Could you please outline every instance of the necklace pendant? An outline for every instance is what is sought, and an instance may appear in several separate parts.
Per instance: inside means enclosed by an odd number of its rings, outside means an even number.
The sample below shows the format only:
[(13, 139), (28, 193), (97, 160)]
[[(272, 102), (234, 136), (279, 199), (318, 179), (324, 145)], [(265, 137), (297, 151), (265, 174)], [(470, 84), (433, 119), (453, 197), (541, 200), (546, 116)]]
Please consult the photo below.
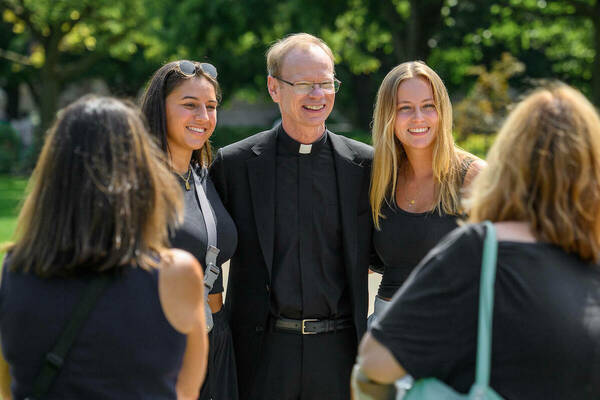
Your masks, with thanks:
[(410, 200), (409, 203), (409, 207), (411, 207), (415, 204), (415, 200)]
[(185, 181), (185, 187), (188, 192), (191, 188), (189, 182), (190, 181)]

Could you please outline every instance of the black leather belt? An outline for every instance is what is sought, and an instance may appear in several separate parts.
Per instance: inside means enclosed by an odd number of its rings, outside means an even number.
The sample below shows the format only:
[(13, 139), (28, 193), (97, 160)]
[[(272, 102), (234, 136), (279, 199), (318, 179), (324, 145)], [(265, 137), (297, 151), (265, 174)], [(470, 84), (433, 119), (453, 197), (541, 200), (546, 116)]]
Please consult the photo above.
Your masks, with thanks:
[(273, 327), (277, 330), (292, 332), (304, 335), (332, 332), (353, 327), (353, 322), (351, 318), (333, 319), (303, 319), (301, 320), (285, 318), (274, 319)]

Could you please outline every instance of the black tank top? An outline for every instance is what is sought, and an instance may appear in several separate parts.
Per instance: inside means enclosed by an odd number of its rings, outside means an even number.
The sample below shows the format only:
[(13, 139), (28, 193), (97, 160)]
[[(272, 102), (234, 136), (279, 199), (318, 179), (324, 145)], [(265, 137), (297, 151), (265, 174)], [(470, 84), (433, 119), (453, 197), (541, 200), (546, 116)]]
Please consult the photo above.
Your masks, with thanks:
[[(167, 320), (163, 312), (158, 293), (158, 270), (148, 271), (137, 268), (127, 268), (122, 275), (116, 278), (101, 295), (69, 351), (62, 368), (45, 399), (176, 399), (175, 385), (182, 362), (186, 344), (186, 336), (176, 331)], [(15, 399), (21, 399), (31, 394), (33, 382), (41, 367), (43, 357), (53, 346), (90, 280), (90, 276), (82, 277), (42, 279), (34, 275), (10, 271), (5, 262), (0, 288), (0, 336), (3, 354), (11, 369), (12, 382), (11, 389)]]
[(412, 271), (421, 260), (438, 242), (445, 235), (457, 227), (456, 216), (444, 214), (441, 215), (437, 212), (411, 213), (397, 207), (391, 206), (384, 203), (381, 212), (387, 217), (380, 219), (381, 231), (374, 231), (373, 238), (374, 247), (385, 268), (381, 283), (378, 292), (378, 297), (391, 298), (402, 285)]
[[(381, 231), (374, 230), (373, 239), (374, 247), (385, 268), (378, 292), (378, 296), (384, 298), (391, 298), (401, 286), (424, 256), (448, 233), (458, 226), (456, 215), (441, 214), (436, 211), (430, 211), (422, 213), (411, 213), (396, 206), (395, 199), (388, 200), (392, 205), (385, 202), (382, 206), (381, 212), (386, 218), (380, 219)], [(463, 182), (470, 166), (475, 159), (467, 158), (462, 161), (461, 182)]]

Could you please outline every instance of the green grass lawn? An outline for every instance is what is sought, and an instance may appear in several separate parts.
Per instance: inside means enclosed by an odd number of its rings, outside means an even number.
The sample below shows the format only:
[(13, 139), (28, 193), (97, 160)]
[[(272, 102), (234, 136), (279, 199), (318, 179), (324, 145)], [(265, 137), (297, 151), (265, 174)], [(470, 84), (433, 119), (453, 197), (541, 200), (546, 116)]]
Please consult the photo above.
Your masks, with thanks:
[[(10, 241), (16, 225), (16, 220), (21, 202), (23, 198), (27, 182), (27, 178), (7, 176), (0, 176), (0, 244)], [(4, 254), (0, 254), (0, 259), (3, 259)]]

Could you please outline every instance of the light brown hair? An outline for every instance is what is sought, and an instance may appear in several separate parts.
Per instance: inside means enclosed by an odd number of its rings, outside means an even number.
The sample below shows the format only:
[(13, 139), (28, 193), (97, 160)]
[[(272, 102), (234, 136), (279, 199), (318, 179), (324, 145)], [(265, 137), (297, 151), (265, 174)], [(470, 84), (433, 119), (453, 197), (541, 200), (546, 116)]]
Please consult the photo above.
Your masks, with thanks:
[(266, 54), (267, 62), (267, 70), (269, 75), (273, 77), (279, 77), (281, 72), (281, 68), (286, 55), (292, 50), (297, 48), (306, 49), (312, 46), (318, 46), (324, 51), (331, 60), (333, 67), (334, 65), (334, 56), (328, 45), (321, 39), (307, 33), (297, 33), (295, 34), (291, 34), (279, 40), (272, 45), (271, 45)]
[(600, 118), (591, 103), (578, 91), (564, 84), (557, 84), (551, 87), (537, 90), (520, 103), (509, 115), (488, 155), (488, 167), (474, 180), (470, 202), (470, 221), (477, 222), (485, 220), (498, 221), (518, 221), (527, 222), (539, 240), (557, 245), (568, 252), (577, 254), (584, 260), (598, 261), (600, 248)]
[(169, 225), (173, 227), (182, 204), (179, 185), (166, 165), (163, 154), (146, 131), (141, 114), (136, 107), (113, 98), (89, 96), (82, 98), (59, 112), (58, 119), (50, 130), (29, 183), (27, 196), (18, 218), (15, 243), (9, 248), (10, 266), (13, 270), (30, 271), (41, 277), (65, 276), (94, 271), (110, 270), (133, 264), (145, 268), (156, 266), (159, 261), (155, 254), (167, 246)]
[(434, 210), (440, 213), (460, 214), (460, 191), (462, 184), (462, 162), (469, 154), (456, 147), (452, 135), (452, 106), (445, 86), (441, 78), (429, 67), (421, 61), (412, 61), (398, 65), (387, 74), (378, 90), (374, 112), (372, 134), (374, 153), (370, 194), (370, 201), (372, 209), (372, 217), (376, 228), (380, 229), (379, 218), (383, 217), (381, 210), (384, 201), (389, 202), (393, 201), (399, 171), (408, 161), (403, 146), (395, 134), (395, 124), (397, 112), (397, 96), (398, 88), (403, 81), (412, 78), (422, 78), (431, 85), (435, 105), (439, 119), (439, 125), (435, 140), (433, 154), (433, 169), (436, 191)]

